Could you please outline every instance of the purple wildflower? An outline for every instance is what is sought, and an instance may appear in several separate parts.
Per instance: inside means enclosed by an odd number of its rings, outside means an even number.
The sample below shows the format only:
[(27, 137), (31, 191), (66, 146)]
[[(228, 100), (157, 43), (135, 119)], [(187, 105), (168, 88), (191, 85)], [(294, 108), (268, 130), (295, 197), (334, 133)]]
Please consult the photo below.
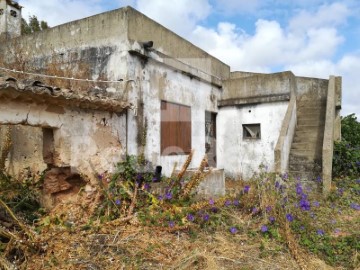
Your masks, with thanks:
[(280, 186), (280, 184), (277, 180), (275, 183), (275, 187), (277, 190)]
[(301, 184), (298, 183), (296, 186), (296, 193), (299, 195), (303, 194), (303, 190)]
[(301, 199), (299, 205), (300, 206), (302, 210), (307, 211), (309, 211), (311, 207), (310, 204), (310, 202), (306, 199)]
[(243, 193), (248, 193), (250, 189), (250, 186), (247, 185), (245, 186), (243, 191), (245, 192)]
[(231, 205), (231, 201), (230, 200), (226, 200), (224, 204), (226, 206), (230, 206)]
[(262, 225), (261, 228), (261, 232), (265, 233), (266, 232), (268, 231), (268, 227), (266, 225)]
[(283, 180), (287, 180), (288, 178), (288, 173), (287, 172), (283, 174), (282, 177)]
[(319, 207), (320, 205), (321, 204), (317, 201), (314, 201), (313, 204), (315, 207)]
[(234, 200), (233, 202), (234, 206), (239, 206), (239, 200)]
[(167, 200), (171, 200), (172, 198), (172, 193), (171, 192), (167, 192), (165, 195), (165, 197)]
[(266, 209), (267, 214), (268, 213), (272, 210), (272, 206), (267, 206)]
[(159, 195), (158, 198), (158, 200), (161, 200), (159, 201), (163, 200), (163, 196), (161, 195)]
[(258, 210), (255, 206), (252, 210), (253, 215), (254, 214), (258, 212)]
[(175, 226), (175, 222), (173, 221), (169, 221), (168, 225), (169, 225), (170, 228), (173, 228)]
[(210, 217), (208, 214), (205, 214), (203, 217), (204, 222), (205, 221), (208, 221)]
[(211, 210), (213, 213), (217, 213), (219, 209), (216, 207), (212, 207)]
[(157, 177), (153, 177), (152, 182), (157, 182), (158, 180), (158, 178)]
[(359, 204), (352, 203), (351, 202), (350, 207), (355, 210), (360, 210), (360, 205)]
[(238, 230), (237, 229), (236, 227), (232, 227), (231, 226), (230, 231), (232, 234), (236, 234)]
[(144, 185), (144, 190), (149, 191), (151, 187), (150, 184), (146, 183)]
[(99, 180), (102, 180), (104, 176), (103, 174), (100, 174), (97, 176)]
[(193, 222), (195, 219), (194, 215), (190, 214), (187, 215), (187, 220)]
[(325, 233), (324, 232), (322, 229), (318, 229), (317, 232), (318, 235), (320, 236), (324, 236)]
[(215, 201), (211, 198), (209, 201), (210, 206), (211, 205), (214, 205), (215, 203)]
[(273, 223), (275, 222), (275, 217), (271, 216), (270, 215), (269, 220), (272, 224)]
[(337, 234), (341, 232), (341, 230), (337, 228), (334, 230), (335, 235), (336, 234)]
[(121, 200), (119, 199), (118, 198), (115, 202), (116, 205), (120, 205), (121, 204)]
[(142, 174), (138, 173), (140, 174), (137, 174), (137, 180), (140, 180), (138, 181), (143, 180), (143, 178)]
[(305, 226), (301, 225), (303, 226), (300, 226), (301, 231), (302, 230), (305, 230)]
[(360, 184), (360, 179), (357, 179), (356, 182), (358, 184)]
[(286, 213), (286, 219), (290, 222), (292, 222), (294, 220), (294, 216), (293, 218), (292, 214), (288, 213), (287, 215)]

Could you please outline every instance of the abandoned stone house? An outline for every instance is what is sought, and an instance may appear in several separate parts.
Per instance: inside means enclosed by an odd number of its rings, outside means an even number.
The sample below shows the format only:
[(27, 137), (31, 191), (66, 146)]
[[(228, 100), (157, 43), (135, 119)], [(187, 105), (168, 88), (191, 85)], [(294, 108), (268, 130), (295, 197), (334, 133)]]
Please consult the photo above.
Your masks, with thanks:
[[(169, 176), (175, 164), (182, 166), (192, 148), (195, 152), (190, 167), (197, 167), (206, 153), (210, 166), (230, 177), (248, 179), (262, 166), (270, 171), (283, 172), (289, 171), (295, 176), (305, 177), (317, 167), (319, 174), (323, 176), (326, 190), (331, 177), (333, 141), (340, 139), (341, 77), (331, 76), (327, 79), (297, 77), (290, 71), (268, 74), (263, 74), (230, 70), (229, 66), (132, 8), (127, 7), (71, 22), (29, 35), (20, 36), (21, 6), (10, 0), (0, 0), (0, 75), (0, 119), (2, 139), (8, 125), (15, 125), (12, 130), (13, 144), (7, 163), (7, 170), (13, 174), (18, 174), (26, 168), (39, 173), (50, 164), (57, 167), (70, 167), (90, 177), (96, 172), (113, 171), (116, 163), (126, 154), (137, 155), (142, 152), (151, 164), (162, 166), (162, 173)], [(58, 81), (82, 79), (87, 88), (58, 87), (44, 82), (56, 75)], [(50, 68), (55, 63), (62, 72), (61, 76)], [(64, 75), (69, 68), (74, 72), (70, 75)], [(87, 76), (77, 77), (80, 73)]]

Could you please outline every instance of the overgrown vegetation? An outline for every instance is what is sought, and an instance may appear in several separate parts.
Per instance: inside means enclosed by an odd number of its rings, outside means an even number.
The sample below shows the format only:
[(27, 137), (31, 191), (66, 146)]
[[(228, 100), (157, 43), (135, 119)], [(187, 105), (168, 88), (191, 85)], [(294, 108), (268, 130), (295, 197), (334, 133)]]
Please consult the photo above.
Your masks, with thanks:
[[(128, 156), (119, 164), (114, 174), (102, 173), (98, 175), (98, 193), (90, 196), (83, 189), (74, 202), (60, 203), (49, 214), (40, 209), (41, 178), (36, 180), (31, 177), (26, 181), (20, 182), (7, 176), (2, 166), (0, 181), (0, 254), (0, 269), (79, 269), (196, 269), (358, 269), (360, 265), (360, 179), (352, 174), (334, 179), (331, 194), (326, 198), (319, 194), (314, 183), (292, 179), (287, 174), (279, 175), (267, 172), (262, 167), (259, 174), (249, 181), (227, 181), (227, 196), (201, 199), (196, 195), (196, 189), (210, 171), (205, 169), (207, 158), (203, 159), (197, 171), (191, 177), (185, 177), (185, 173), (192, 159), (192, 152), (179, 172), (174, 171), (171, 177), (159, 177), (153, 173), (154, 169), (143, 157)], [(7, 135), (2, 144), (1, 158), (6, 157), (12, 143)], [(353, 124), (353, 116), (346, 120)]]
[(357, 120), (356, 114), (351, 114), (347, 116), (341, 118), (341, 127), (342, 139), (340, 142), (336, 142), (334, 148), (333, 171), (334, 177), (344, 177), (349, 176), (356, 177), (360, 177), (360, 124)]

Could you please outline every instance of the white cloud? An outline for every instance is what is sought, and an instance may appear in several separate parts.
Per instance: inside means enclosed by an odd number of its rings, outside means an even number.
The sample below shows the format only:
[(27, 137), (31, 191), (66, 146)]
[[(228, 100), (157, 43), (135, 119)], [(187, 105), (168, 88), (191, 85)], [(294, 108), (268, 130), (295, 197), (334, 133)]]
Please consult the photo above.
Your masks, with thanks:
[(138, 0), (136, 6), (139, 10), (151, 18), (180, 35), (185, 36), (191, 32), (195, 27), (198, 22), (208, 17), (211, 11), (211, 7), (207, 0), (189, 0), (175, 1), (153, 0), (152, 1), (146, 0)]
[(287, 65), (302, 62), (327, 59), (332, 57), (338, 46), (343, 40), (334, 28), (327, 28), (313, 29), (301, 34), (286, 31), (277, 21), (258, 20), (256, 23), (256, 31), (252, 36), (237, 28), (234, 24), (224, 23), (219, 23), (217, 29), (211, 29), (199, 26), (194, 30), (191, 37), (192, 41), (222, 60), (235, 69), (244, 69), (248, 70), (253, 69), (257, 71), (262, 70), (270, 70), (272, 66)]
[(56, 26), (56, 25), (90, 16), (99, 13), (103, 11), (100, 0), (91, 0), (87, 1), (77, 0), (49, 0), (43, 1), (27, 0), (23, 0), (19, 3), (24, 6), (23, 11), (23, 17), (28, 18), (29, 15), (36, 15), (39, 20), (43, 20), (47, 21), (50, 26)]
[(327, 26), (325, 27), (333, 26), (337, 26), (346, 22), (347, 19), (350, 14), (350, 11), (346, 5), (342, 3), (334, 3), (330, 5), (324, 5), (319, 8), (316, 12), (310, 12), (306, 10), (303, 10), (290, 21), (289, 26), (290, 30), (295, 32), (300, 31), (307, 31), (308, 29), (312, 29)]

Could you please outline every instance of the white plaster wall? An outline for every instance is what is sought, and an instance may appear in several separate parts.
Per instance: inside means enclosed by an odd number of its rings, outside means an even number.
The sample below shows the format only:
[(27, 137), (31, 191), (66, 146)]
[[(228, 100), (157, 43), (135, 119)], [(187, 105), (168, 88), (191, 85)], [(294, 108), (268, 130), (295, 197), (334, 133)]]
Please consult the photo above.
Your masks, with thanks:
[[(21, 10), (19, 10), (11, 6), (7, 5), (6, 1), (1, 1), (0, 5), (0, 9), (4, 9), (4, 13), (0, 16), (0, 34), (7, 32), (12, 36), (10, 37), (15, 37), (20, 36), (21, 32)], [(14, 17), (10, 15), (11, 10), (17, 11), (16, 12), (18, 17)]]
[[(274, 171), (274, 150), (279, 137), (282, 123), (288, 106), (288, 102), (275, 102), (273, 103), (268, 103), (238, 107), (224, 107), (219, 110), (217, 121), (217, 146), (218, 168), (224, 168), (227, 175), (236, 178), (250, 179), (254, 173), (259, 171), (259, 166), (263, 165), (267, 167), (269, 171)], [(261, 126), (261, 139), (257, 140), (243, 140), (242, 124), (254, 124), (259, 122)]]
[(163, 169), (163, 174), (167, 175), (171, 174), (175, 163), (177, 163), (177, 168), (181, 168), (187, 157), (187, 155), (168, 156), (160, 154), (161, 140), (161, 132), (160, 128), (161, 124), (161, 100), (189, 106), (191, 107), (192, 135), (192, 147), (195, 151), (192, 161), (189, 167), (194, 168), (198, 167), (205, 154), (205, 111), (217, 112), (217, 105), (216, 98), (211, 97), (219, 97), (220, 93), (219, 89), (208, 84), (195, 79), (191, 79), (187, 76), (170, 69), (163, 65), (152, 62), (142, 71), (143, 77), (141, 88), (143, 94), (144, 106), (144, 114), (148, 122), (147, 137), (147, 143), (145, 151), (146, 157), (154, 165), (161, 165)]
[(55, 150), (55, 166), (70, 166), (75, 170), (87, 175), (90, 179), (94, 180), (97, 173), (101, 173), (105, 171), (112, 172), (115, 168), (115, 164), (121, 160), (126, 150), (126, 114), (121, 115), (101, 111), (73, 109), (66, 109), (55, 112), (51, 109), (54, 105), (49, 105), (24, 104), (17, 102), (10, 101), (4, 102), (0, 102), (0, 124), (21, 124), (33, 126), (49, 127), (54, 128)]
[(0, 9), (3, 9), (4, 10), (4, 14), (0, 15), (0, 34), (6, 32), (6, 25), (5, 27), (6, 23), (6, 1), (0, 1)]

